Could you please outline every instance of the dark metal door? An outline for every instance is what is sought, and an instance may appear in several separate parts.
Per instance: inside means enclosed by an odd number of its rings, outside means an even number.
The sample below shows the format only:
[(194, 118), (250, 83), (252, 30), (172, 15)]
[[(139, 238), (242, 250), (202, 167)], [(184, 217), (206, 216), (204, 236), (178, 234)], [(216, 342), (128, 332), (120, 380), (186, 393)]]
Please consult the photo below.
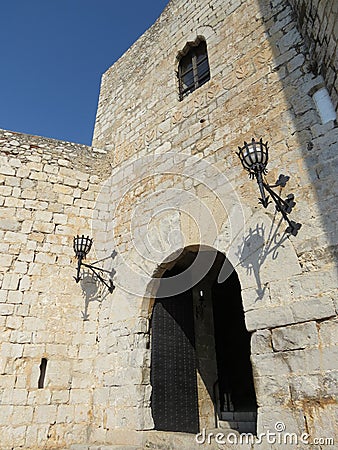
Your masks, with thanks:
[(194, 324), (192, 298), (192, 292), (188, 291), (174, 297), (157, 299), (154, 306), (152, 320), (152, 343), (151, 354), (152, 358), (151, 369), (152, 397), (151, 401), (153, 418), (157, 430), (195, 433), (199, 432), (199, 421), (196, 366), (194, 332)]

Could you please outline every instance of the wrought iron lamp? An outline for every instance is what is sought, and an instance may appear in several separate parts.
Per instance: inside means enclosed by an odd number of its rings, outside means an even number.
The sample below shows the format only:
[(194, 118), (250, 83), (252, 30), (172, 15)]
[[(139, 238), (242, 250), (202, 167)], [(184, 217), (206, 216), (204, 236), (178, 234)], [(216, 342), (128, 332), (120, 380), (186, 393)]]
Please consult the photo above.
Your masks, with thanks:
[(105, 272), (111, 275), (111, 272), (102, 268), (100, 268), (95, 265), (96, 263), (91, 264), (87, 264), (83, 262), (92, 247), (93, 239), (88, 236), (81, 236), (77, 235), (73, 240), (73, 246), (75, 254), (78, 260), (77, 271), (77, 276), (74, 278), (77, 284), (81, 279), (80, 275), (81, 265), (91, 270), (102, 283), (108, 288), (109, 292), (113, 292), (114, 288), (115, 288), (111, 279), (109, 277), (109, 281), (106, 281), (101, 274)]
[(276, 210), (281, 212), (283, 218), (288, 224), (286, 232), (296, 236), (302, 225), (289, 219), (288, 214), (293, 210), (291, 209), (295, 206), (294, 195), (290, 193), (284, 201), (273, 189), (277, 187), (285, 187), (290, 177), (281, 174), (274, 185), (269, 185), (264, 178), (267, 172), (266, 167), (268, 163), (268, 141), (264, 145), (262, 138), (257, 142), (253, 137), (250, 143), (244, 142), (244, 146), (239, 148), (239, 152), (237, 153), (245, 170), (247, 170), (251, 179), (256, 178), (259, 187), (261, 198), (258, 199), (265, 209), (270, 202), (266, 191), (269, 193), (276, 206)]

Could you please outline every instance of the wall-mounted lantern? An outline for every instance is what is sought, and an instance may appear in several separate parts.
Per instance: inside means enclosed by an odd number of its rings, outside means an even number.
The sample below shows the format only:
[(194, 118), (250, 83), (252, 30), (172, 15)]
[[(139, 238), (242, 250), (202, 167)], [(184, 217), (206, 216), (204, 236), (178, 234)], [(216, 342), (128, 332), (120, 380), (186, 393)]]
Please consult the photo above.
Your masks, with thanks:
[(92, 264), (87, 264), (83, 262), (90, 250), (92, 246), (93, 240), (88, 236), (77, 236), (73, 240), (73, 246), (75, 254), (78, 260), (77, 271), (77, 276), (74, 278), (77, 284), (81, 279), (80, 275), (81, 265), (91, 270), (96, 276), (108, 289), (110, 293), (113, 292), (114, 288), (115, 288), (111, 279), (109, 277), (109, 281), (106, 281), (100, 273), (106, 273), (111, 274), (111, 271), (106, 270), (102, 268), (97, 267), (95, 262)]
[(245, 170), (247, 170), (251, 179), (256, 178), (259, 187), (261, 198), (258, 199), (265, 209), (270, 202), (265, 190), (269, 193), (276, 206), (276, 210), (281, 212), (283, 218), (288, 224), (286, 232), (296, 236), (302, 225), (293, 221), (288, 218), (288, 214), (293, 210), (291, 209), (295, 206), (294, 195), (290, 193), (284, 201), (273, 189), (276, 187), (285, 187), (289, 177), (281, 174), (274, 185), (269, 185), (265, 180), (263, 176), (267, 173), (266, 167), (268, 162), (268, 149), (267, 142), (264, 144), (261, 137), (260, 141), (256, 141), (253, 137), (251, 143), (244, 142), (244, 146), (239, 148), (239, 152), (237, 153)]

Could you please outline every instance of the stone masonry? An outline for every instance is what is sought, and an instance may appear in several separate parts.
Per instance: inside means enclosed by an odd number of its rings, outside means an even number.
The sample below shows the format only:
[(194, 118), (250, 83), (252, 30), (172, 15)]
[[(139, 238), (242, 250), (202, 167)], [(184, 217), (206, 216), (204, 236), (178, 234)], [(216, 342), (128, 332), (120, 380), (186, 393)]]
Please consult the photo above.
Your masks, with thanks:
[[(80, 232), (89, 233), (95, 201), (99, 187), (98, 176), (95, 172), (95, 161), (105, 153), (80, 145), (3, 131), (0, 136), (1, 148), (0, 184), (1, 266), (1, 391), (0, 398), (1, 448), (42, 448), (49, 439), (63, 449), (68, 439), (80, 439), (90, 414), (92, 398), (91, 388), (95, 384), (94, 365), (97, 350), (97, 320), (83, 322), (79, 313), (85, 306), (85, 300), (73, 283), (71, 269), (73, 254), (71, 236)], [(39, 367), (43, 356), (48, 360), (44, 389), (38, 389)], [(91, 312), (97, 317), (99, 305), (94, 303)]]
[(304, 37), (305, 43), (309, 51), (309, 64), (314, 72), (323, 76), (327, 87), (331, 95), (332, 100), (336, 107), (338, 103), (338, 79), (337, 75), (338, 69), (337, 63), (338, 39), (338, 23), (337, 19), (338, 13), (338, 3), (334, 0), (316, 0), (309, 2), (302, 0), (290, 0), (291, 3), (297, 15), (299, 29)]
[[(326, 82), (334, 98), (334, 82), (314, 72), (310, 60), (308, 43), (303, 40), (293, 8), (287, 0), (171, 0), (156, 23), (103, 75), (92, 147), (4, 131), (0, 135), (0, 324), (0, 449), (53, 449), (92, 450), (122, 448), (192, 449), (204, 447), (194, 442), (194, 436), (155, 431), (151, 408), (151, 315), (159, 277), (174, 264), (183, 248), (210, 247), (226, 255), (239, 276), (246, 326), (251, 333), (251, 356), (258, 407), (257, 434), (275, 430), (276, 422), (283, 422), (286, 433), (309, 434), (309, 443), (318, 438), (333, 438), (337, 444), (337, 360), (338, 312), (336, 259), (337, 239), (337, 152), (338, 130), (336, 120), (322, 125), (311, 95), (314, 86)], [(297, 205), (292, 214), (303, 225), (297, 237), (287, 237), (272, 204), (265, 211), (258, 203), (258, 187), (243, 170), (235, 151), (254, 136), (269, 141), (270, 155), (268, 179), (272, 184), (281, 172), (291, 177), (282, 195), (294, 192)], [(176, 71), (181, 50), (201, 36), (207, 43), (211, 80), (179, 102)], [(71, 242), (76, 234), (92, 235), (95, 243), (87, 261), (99, 260), (108, 271), (114, 270), (115, 291), (111, 294), (86, 270), (79, 284), (75, 284), (76, 262)], [(230, 448), (271, 449), (282, 448), (265, 442)], [(204, 405), (210, 402), (199, 378)], [(199, 411), (204, 423), (213, 428), (209, 418)], [(40, 368), (43, 358), (47, 361), (45, 375)], [(229, 448), (213, 443), (205, 448)], [(330, 60), (330, 67), (336, 68), (337, 60)], [(305, 9), (304, 25), (310, 20)]]

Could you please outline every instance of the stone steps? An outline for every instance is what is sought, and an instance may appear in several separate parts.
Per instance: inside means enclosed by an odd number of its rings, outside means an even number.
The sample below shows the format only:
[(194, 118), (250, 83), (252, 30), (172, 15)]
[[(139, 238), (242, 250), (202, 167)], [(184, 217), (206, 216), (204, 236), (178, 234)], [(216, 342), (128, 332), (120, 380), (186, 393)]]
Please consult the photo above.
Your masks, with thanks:
[(230, 429), (238, 431), (240, 433), (250, 433), (255, 434), (256, 432), (257, 422), (256, 424), (257, 413), (255, 412), (238, 411), (238, 412), (221, 412), (221, 418), (218, 422), (219, 428), (224, 429)]

